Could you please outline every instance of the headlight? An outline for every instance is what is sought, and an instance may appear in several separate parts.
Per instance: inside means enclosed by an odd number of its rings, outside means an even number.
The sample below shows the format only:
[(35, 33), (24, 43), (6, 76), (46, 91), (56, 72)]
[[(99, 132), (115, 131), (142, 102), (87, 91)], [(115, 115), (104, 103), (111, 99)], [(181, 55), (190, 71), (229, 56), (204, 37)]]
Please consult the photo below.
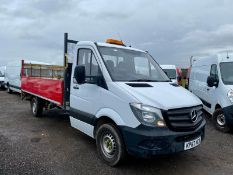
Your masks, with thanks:
[(149, 126), (155, 126), (162, 127), (166, 126), (160, 109), (146, 105), (144, 105), (140, 103), (130, 103), (130, 106), (134, 114), (139, 120), (142, 124)]
[(233, 103), (233, 90), (230, 90), (227, 95), (228, 95), (229, 100)]

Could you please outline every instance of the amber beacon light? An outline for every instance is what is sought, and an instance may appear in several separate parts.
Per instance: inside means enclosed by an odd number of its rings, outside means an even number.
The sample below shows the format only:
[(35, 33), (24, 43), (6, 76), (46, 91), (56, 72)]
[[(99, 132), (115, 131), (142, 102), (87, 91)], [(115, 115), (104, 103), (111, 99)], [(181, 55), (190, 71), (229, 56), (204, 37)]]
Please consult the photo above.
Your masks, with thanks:
[(114, 39), (108, 39), (107, 38), (106, 43), (119, 45), (123, 45), (124, 47), (124, 43), (122, 41)]

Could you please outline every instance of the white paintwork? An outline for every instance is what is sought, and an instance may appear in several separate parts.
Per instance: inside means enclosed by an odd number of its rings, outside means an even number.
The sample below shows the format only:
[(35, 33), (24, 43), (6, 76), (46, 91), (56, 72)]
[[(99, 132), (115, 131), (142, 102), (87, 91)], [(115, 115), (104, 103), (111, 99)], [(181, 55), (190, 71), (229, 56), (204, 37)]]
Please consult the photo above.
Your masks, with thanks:
[(201, 101), (194, 95), (182, 87), (176, 87), (172, 86), (169, 82), (146, 82), (154, 87), (147, 88), (149, 87), (146, 87), (136, 88), (126, 85), (125, 82), (117, 82), (117, 84), (133, 95), (133, 96), (137, 98), (139, 102), (161, 109), (165, 110), (178, 108), (194, 106), (202, 104), (201, 103)]
[(175, 65), (174, 65), (160, 65), (162, 69), (174, 69), (175, 71), (176, 67)]
[(0, 76), (0, 89), (2, 85), (3, 88), (4, 87), (5, 77), (5, 66), (0, 66), (0, 74), (3, 76)]
[(84, 133), (93, 138), (94, 137), (93, 135), (93, 131), (94, 127), (88, 124), (81, 121), (70, 116), (70, 118), (71, 126), (77, 129), (82, 131)]
[[(101, 117), (106, 116), (112, 119), (117, 125), (126, 126), (133, 128), (135, 128), (140, 125), (140, 123), (133, 113), (131, 109), (129, 104), (133, 102), (143, 103), (144, 104), (153, 106), (162, 109), (169, 109), (178, 108), (189, 107), (202, 104), (200, 100), (194, 95), (181, 87), (176, 87), (172, 86), (169, 82), (159, 83), (160, 82), (150, 83), (153, 87), (141, 88), (134, 88), (125, 84), (128, 82), (113, 82), (106, 68), (98, 50), (93, 42), (88, 42), (84, 41), (82, 42), (78, 42), (75, 55), (77, 55), (77, 50), (81, 48), (88, 48), (92, 50), (96, 58), (103, 75), (108, 86), (108, 90), (100, 87), (94, 84), (85, 84), (77, 85), (73, 80), (71, 81), (70, 102), (70, 107), (93, 115), (97, 118)], [(88, 135), (93, 132), (94, 128), (90, 125), (85, 125), (79, 121), (71, 117), (71, 125)], [(140, 51), (136, 49), (129, 47), (118, 46), (110, 44), (97, 43), (99, 45), (109, 47), (114, 47)], [(74, 77), (74, 73), (75, 65), (77, 65), (77, 57), (73, 60), (72, 73), (72, 77)]]
[[(20, 74), (21, 66), (21, 62), (19, 61), (15, 62), (8, 63), (7, 67), (6, 65), (5, 78), (5, 83), (6, 87), (9, 83), (10, 86), (10, 89), (13, 91), (20, 92), (18, 88), (19, 88), (21, 87)], [(16, 88), (14, 88), (11, 86), (18, 87)]]
[(4, 76), (2, 77), (0, 77), (0, 88), (4, 88), (4, 84), (5, 78)]
[(160, 65), (160, 67), (164, 70), (168, 69), (175, 70), (176, 74), (176, 79), (171, 79), (172, 82), (178, 84), (177, 80), (178, 76), (178, 73), (175, 65)]
[[(0, 66), (0, 71), (3, 76), (4, 77), (0, 77), (0, 82), (3, 82), (4, 84), (5, 80), (5, 74), (6, 66)], [(1, 84), (0, 83), (0, 85), (1, 85)]]
[[(231, 55), (229, 59), (226, 58), (226, 55), (212, 55), (214, 56), (210, 56), (201, 58), (193, 58), (193, 60), (190, 75), (189, 86), (189, 90), (199, 97), (211, 104), (211, 108), (209, 108), (204, 105), (204, 109), (212, 115), (215, 110), (215, 108), (217, 104), (221, 106), (222, 108), (227, 106), (232, 105), (232, 104), (227, 96), (227, 93), (232, 89), (233, 91), (233, 86), (231, 85), (225, 85), (223, 82), (221, 77), (220, 66), (219, 66), (221, 62), (231, 62), (233, 61), (233, 57)], [(208, 87), (207, 82), (207, 78), (210, 74), (211, 66), (212, 64), (216, 64), (217, 66), (219, 80), (219, 84), (218, 87)]]

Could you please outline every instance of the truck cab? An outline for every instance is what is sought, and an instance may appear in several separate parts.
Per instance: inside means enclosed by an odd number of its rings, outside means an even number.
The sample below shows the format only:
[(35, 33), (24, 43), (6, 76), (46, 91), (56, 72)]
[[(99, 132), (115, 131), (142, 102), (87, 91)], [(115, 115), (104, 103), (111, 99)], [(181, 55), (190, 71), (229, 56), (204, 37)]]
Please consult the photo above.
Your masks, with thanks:
[(69, 112), (71, 125), (96, 140), (97, 149), (100, 156), (107, 164), (114, 166), (123, 159), (127, 153), (140, 157), (150, 157), (155, 155), (175, 153), (191, 149), (199, 145), (204, 137), (205, 121), (202, 111), (202, 102), (195, 95), (173, 83), (171, 81), (150, 54), (144, 51), (130, 47), (125, 46), (121, 41), (111, 40), (106, 43), (99, 43), (87, 41), (81, 41), (77, 43), (74, 55), (78, 55), (68, 62), (72, 65), (72, 69), (70, 87), (70, 101)]

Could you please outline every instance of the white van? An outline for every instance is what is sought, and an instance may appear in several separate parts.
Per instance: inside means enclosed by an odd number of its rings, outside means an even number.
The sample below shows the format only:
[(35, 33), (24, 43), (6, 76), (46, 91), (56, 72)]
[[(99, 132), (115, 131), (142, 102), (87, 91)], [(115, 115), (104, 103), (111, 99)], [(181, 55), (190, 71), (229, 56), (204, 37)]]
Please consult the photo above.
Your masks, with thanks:
[(20, 85), (21, 83), (20, 78), (21, 62), (19, 61), (14, 61), (16, 62), (11, 62), (7, 64), (5, 74), (5, 86), (7, 90), (8, 93), (12, 93), (12, 91), (20, 93), (21, 89), (20, 91)]
[(213, 56), (202, 58), (194, 58), (192, 63), (190, 75), (189, 86), (189, 90), (199, 97), (202, 101), (204, 105), (204, 109), (213, 116), (214, 122), (216, 128), (224, 132), (229, 132), (233, 124), (233, 57), (220, 56)]
[[(15, 61), (7, 64), (5, 72), (5, 78), (4, 83), (8, 93), (16, 92), (21, 93), (21, 61)], [(46, 63), (36, 61), (25, 61), (25, 63), (38, 64), (48, 64)]]
[(2, 66), (0, 68), (0, 88), (3, 89), (5, 88), (4, 81), (5, 83), (5, 68), (6, 67)]
[(165, 72), (172, 82), (178, 84), (178, 80), (177, 82), (178, 76), (177, 69), (175, 65), (160, 65), (164, 72)]

